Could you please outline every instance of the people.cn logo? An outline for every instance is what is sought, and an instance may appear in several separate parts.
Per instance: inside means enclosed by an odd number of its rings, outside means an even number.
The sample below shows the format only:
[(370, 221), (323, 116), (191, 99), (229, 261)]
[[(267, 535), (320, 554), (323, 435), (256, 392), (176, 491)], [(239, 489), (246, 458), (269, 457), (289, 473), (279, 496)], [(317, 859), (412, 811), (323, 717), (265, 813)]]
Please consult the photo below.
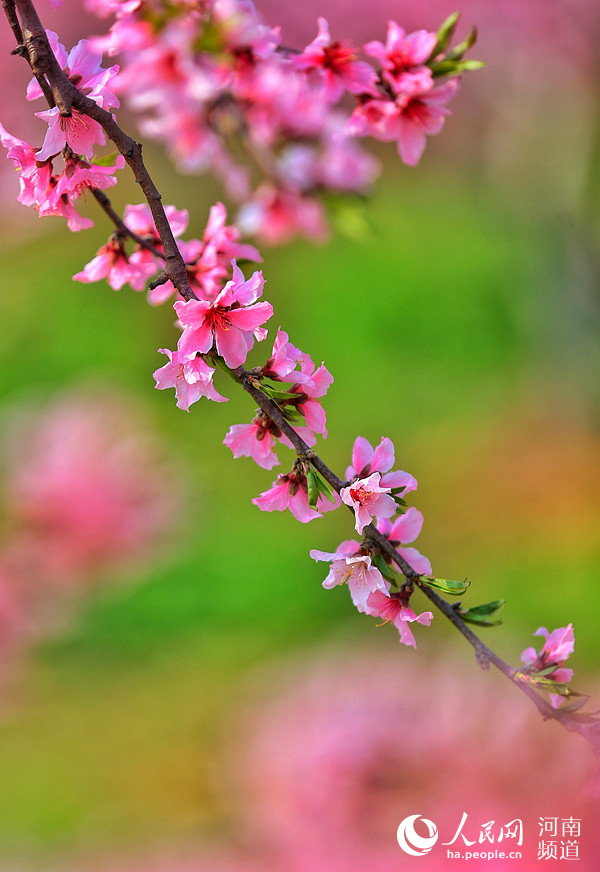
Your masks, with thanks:
[[(408, 817), (403, 820), (398, 827), (397, 832), (397, 840), (399, 845), (405, 853), (414, 856), (422, 856), (430, 852), (438, 838), (438, 830), (436, 825), (430, 820), (423, 818), (419, 814), (415, 814)], [(420, 819), (428, 832), (426, 837), (418, 834), (415, 830), (415, 822)]]

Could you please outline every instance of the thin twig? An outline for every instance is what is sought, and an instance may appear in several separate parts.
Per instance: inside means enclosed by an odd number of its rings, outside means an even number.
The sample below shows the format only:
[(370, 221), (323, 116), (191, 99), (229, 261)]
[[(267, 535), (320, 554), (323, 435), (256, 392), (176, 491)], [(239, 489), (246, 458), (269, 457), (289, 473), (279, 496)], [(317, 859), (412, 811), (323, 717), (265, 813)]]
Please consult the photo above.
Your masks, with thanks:
[(110, 200), (102, 190), (93, 186), (90, 190), (95, 199), (114, 224), (120, 233), (130, 238), (142, 247), (150, 252), (155, 256), (164, 260), (166, 255), (151, 243), (131, 230), (120, 216), (113, 208)]

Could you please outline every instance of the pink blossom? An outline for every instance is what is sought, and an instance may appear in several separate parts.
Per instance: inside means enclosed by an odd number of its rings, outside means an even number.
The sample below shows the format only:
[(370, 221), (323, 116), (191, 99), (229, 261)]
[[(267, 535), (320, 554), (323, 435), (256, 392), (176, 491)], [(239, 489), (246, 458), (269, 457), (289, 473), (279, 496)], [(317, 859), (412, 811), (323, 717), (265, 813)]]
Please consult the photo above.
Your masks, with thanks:
[(7, 158), (13, 161), (20, 172), (20, 191), (17, 200), (24, 205), (29, 206), (39, 205), (47, 200), (48, 193), (51, 188), (52, 165), (48, 162), (38, 161), (35, 153), (36, 149), (28, 143), (13, 136), (0, 124), (0, 141), (7, 150)]
[(233, 425), (229, 430), (224, 440), (224, 444), (231, 449), (236, 459), (242, 456), (250, 457), (260, 466), (268, 470), (281, 463), (275, 453), (277, 436), (281, 436), (281, 431), (260, 413), (251, 424), (243, 424)]
[(426, 135), (433, 135), (439, 133), (443, 126), (446, 115), (450, 112), (444, 104), (454, 97), (459, 87), (458, 77), (450, 80), (441, 86), (412, 95), (402, 107), (398, 119), (398, 128), (397, 141), (399, 154), (404, 163), (414, 166), (418, 163), (425, 147)]
[(104, 189), (115, 185), (118, 181), (114, 175), (117, 169), (122, 169), (125, 165), (125, 158), (121, 155), (117, 156), (112, 166), (106, 166), (89, 164), (74, 154), (66, 160), (64, 169), (59, 177), (56, 187), (56, 196), (60, 197), (64, 194), (69, 194), (73, 197), (80, 197), (87, 189), (96, 188)]
[(294, 380), (298, 382), (303, 381), (308, 381), (310, 377), (296, 371), (297, 363), (303, 359), (304, 354), (289, 341), (288, 334), (279, 327), (273, 346), (272, 355), (262, 369), (263, 375), (274, 380), (288, 381), (288, 376), (293, 373)]
[(253, 245), (240, 243), (239, 239), (241, 234), (239, 228), (235, 225), (226, 225), (227, 211), (223, 203), (218, 202), (211, 207), (207, 224), (203, 237), (203, 243), (207, 246), (212, 246), (219, 257), (228, 263), (233, 259), (243, 259), (261, 263), (262, 258), (258, 250)]
[[(304, 420), (303, 427), (297, 428), (298, 432), (305, 429), (310, 435), (311, 439), (305, 439), (312, 445), (316, 440), (314, 434), (319, 433), (325, 438), (327, 437), (326, 420), (326, 414), (324, 409), (317, 399), (324, 396), (333, 382), (333, 377), (323, 363), (317, 369), (309, 355), (301, 353), (298, 359), (300, 363), (300, 373), (294, 370), (288, 374), (287, 381), (294, 381), (290, 389), (290, 394), (295, 394), (296, 398), (289, 398), (281, 401), (283, 405), (293, 408)], [(289, 353), (294, 354), (296, 350)]]
[(429, 626), (434, 616), (429, 610), (418, 615), (407, 605), (408, 600), (400, 593), (385, 594), (380, 591), (374, 591), (368, 598), (366, 612), (371, 615), (383, 618), (385, 622), (391, 622), (398, 629), (401, 642), (416, 649), (416, 641), (408, 623), (415, 622)]
[(189, 411), (189, 407), (203, 397), (218, 402), (224, 402), (228, 400), (218, 393), (214, 387), (213, 382), (214, 368), (209, 367), (200, 356), (192, 355), (186, 355), (179, 351), (173, 352), (167, 349), (159, 349), (160, 352), (167, 355), (169, 362), (153, 373), (157, 389), (175, 388), (177, 401), (176, 406), (182, 410)]
[(393, 100), (382, 98), (380, 99), (370, 99), (360, 102), (348, 120), (345, 129), (346, 135), (364, 137), (369, 136), (382, 141), (392, 141), (398, 137), (398, 108)]
[(358, 533), (362, 534), (363, 528), (370, 523), (373, 517), (382, 518), (387, 518), (395, 514), (397, 507), (395, 500), (390, 495), (390, 487), (380, 487), (380, 474), (376, 471), (366, 478), (357, 480), (347, 487), (341, 489), (340, 494), (342, 501), (354, 510), (356, 519), (355, 528)]
[(390, 19), (388, 26), (386, 45), (376, 40), (368, 43), (364, 46), (365, 53), (377, 60), (383, 71), (384, 77), (397, 92), (402, 86), (402, 80), (416, 67), (423, 65), (429, 58), (437, 42), (437, 33), (422, 30), (406, 35), (404, 30), (394, 21)]
[[(85, 217), (80, 215), (73, 205), (68, 195), (64, 195), (55, 199), (49, 199), (39, 207), (38, 212), (40, 217), (57, 216), (64, 217), (67, 221), (67, 226), (72, 232), (76, 232), (93, 227), (93, 221)], [(53, 176), (50, 182), (55, 183), (55, 179)]]
[(243, 205), (238, 214), (237, 223), (244, 233), (255, 235), (270, 245), (284, 243), (299, 233), (319, 241), (325, 240), (328, 234), (323, 208), (317, 200), (311, 197), (303, 196), (298, 192), (288, 188), (276, 187), (270, 184), (261, 185), (250, 199)]
[[(539, 627), (533, 635), (546, 637), (546, 642), (539, 653), (532, 647), (525, 649), (521, 655), (521, 659), (532, 672), (544, 670), (553, 665), (560, 666), (574, 652), (574, 633), (573, 626), (570, 622), (566, 627), (562, 627), (550, 632), (544, 627)], [(549, 677), (561, 683), (567, 683), (571, 681), (574, 673), (572, 669), (562, 667), (553, 671)], [(559, 703), (563, 701), (562, 697), (558, 697)]]
[[(58, 62), (69, 79), (84, 94), (108, 111), (119, 106), (119, 100), (108, 86), (109, 81), (119, 72), (117, 66), (107, 69), (100, 67), (101, 54), (96, 51), (88, 40), (81, 40), (68, 55), (54, 32), (48, 31), (48, 37)], [(74, 108), (70, 117), (62, 116), (57, 106), (35, 114), (47, 122), (49, 126), (42, 148), (37, 152), (37, 160), (45, 160), (59, 153), (67, 145), (77, 154), (92, 159), (95, 144), (104, 145), (107, 138), (100, 124)], [(27, 90), (27, 99), (32, 100), (43, 96), (41, 88), (36, 79), (32, 79)]]
[(347, 582), (353, 603), (360, 612), (368, 612), (367, 603), (371, 594), (376, 591), (388, 592), (390, 585), (377, 568), (371, 564), (371, 557), (361, 552), (359, 544), (352, 540), (342, 542), (335, 553), (324, 552), (314, 549), (310, 551), (310, 556), (317, 561), (328, 561), (332, 564), (326, 578), (323, 582), (323, 587), (329, 589)]
[[(151, 211), (147, 204), (127, 204), (124, 211), (124, 222), (130, 230), (162, 252), (162, 241), (157, 231)], [(130, 260), (144, 276), (143, 284), (160, 269), (162, 262), (146, 248), (136, 245)], [(186, 230), (189, 218), (188, 210), (178, 210), (174, 205), (166, 205), (164, 209), (173, 234), (176, 239)], [(153, 305), (157, 305), (165, 301), (175, 293), (175, 289), (171, 281), (168, 281), (148, 291), (148, 301)], [(180, 242), (178, 246), (185, 260), (185, 249), (186, 243)]]
[(251, 501), (263, 511), (283, 511), (288, 508), (295, 518), (303, 523), (322, 517), (322, 513), (336, 508), (339, 503), (333, 504), (319, 495), (316, 510), (310, 507), (308, 500), (308, 488), (306, 476), (301, 472), (293, 470), (291, 473), (279, 475), (271, 488)]
[(403, 496), (417, 489), (418, 484), (416, 479), (409, 473), (402, 471), (390, 471), (395, 461), (395, 450), (392, 441), (387, 437), (382, 437), (380, 444), (374, 450), (369, 440), (359, 435), (355, 441), (352, 453), (352, 463), (346, 470), (346, 477), (349, 481), (356, 478), (362, 478), (374, 472), (378, 472), (382, 474), (380, 482), (382, 486), (394, 489), (402, 489), (399, 495)]
[(10, 134), (0, 125), (0, 141), (8, 149), (7, 157), (12, 160), (20, 171), (20, 190), (17, 200), (24, 205), (36, 208), (40, 217), (61, 216), (67, 219), (69, 229), (75, 231), (93, 226), (92, 221), (79, 215), (75, 209), (72, 201), (83, 194), (88, 187), (106, 188), (116, 184), (115, 170), (124, 166), (124, 157), (118, 156), (112, 167), (88, 164), (74, 155), (67, 159), (62, 173), (58, 176), (54, 175), (51, 160), (40, 161), (34, 148), (26, 142), (18, 139)]
[(326, 144), (317, 164), (317, 181), (329, 188), (339, 191), (358, 192), (364, 192), (380, 174), (380, 164), (378, 160), (364, 150), (352, 139), (344, 135), (340, 134), (329, 140)]
[(80, 154), (92, 160), (95, 145), (104, 145), (106, 141), (106, 136), (100, 124), (86, 115), (81, 114), (78, 110), (72, 108), (72, 115), (68, 117), (61, 116), (58, 107), (35, 113), (40, 118), (46, 121), (49, 126), (42, 148), (35, 154), (38, 160), (46, 160), (60, 153), (67, 144), (76, 154)]
[(367, 93), (377, 97), (377, 72), (367, 63), (357, 60), (355, 50), (352, 46), (331, 40), (328, 23), (325, 18), (318, 17), (318, 35), (303, 52), (293, 58), (294, 65), (301, 70), (320, 70), (323, 76), (325, 93), (328, 101), (335, 103), (342, 97), (345, 89), (354, 94)]
[(121, 241), (112, 236), (105, 245), (98, 250), (97, 254), (85, 267), (82, 271), (74, 275), (72, 279), (86, 283), (94, 282), (106, 278), (110, 286), (115, 290), (122, 288), (124, 284), (129, 283), (134, 290), (142, 290), (150, 276), (156, 272), (156, 267), (153, 262), (149, 262), (137, 253), (128, 256)]
[(235, 368), (243, 364), (255, 339), (263, 340), (267, 332), (260, 326), (273, 315), (272, 306), (267, 302), (255, 302), (262, 293), (264, 281), (261, 271), (256, 271), (248, 281), (233, 261), (233, 280), (228, 282), (213, 302), (200, 300), (178, 301), (174, 305), (178, 317), (185, 328), (179, 342), (179, 350), (184, 353), (208, 353), (215, 345), (218, 354), (222, 356), (228, 367)]
[(415, 548), (408, 548), (404, 546), (414, 541), (420, 534), (423, 524), (423, 514), (414, 507), (410, 507), (393, 523), (387, 519), (382, 519), (377, 522), (377, 529), (385, 535), (393, 546), (417, 574), (429, 576), (433, 574), (430, 561)]
[(86, 9), (100, 17), (105, 17), (114, 14), (118, 17), (128, 14), (136, 10), (140, 5), (143, 0), (84, 0), (84, 5)]
[(384, 141), (396, 140), (399, 154), (404, 163), (413, 166), (418, 163), (425, 147), (427, 135), (433, 135), (439, 133), (449, 112), (445, 105), (457, 92), (460, 82), (455, 78), (438, 87), (432, 87), (429, 77), (422, 79), (411, 77), (409, 92), (402, 91), (394, 101), (376, 100), (368, 100), (357, 107), (350, 118), (346, 127), (346, 132), (352, 135), (363, 136), (369, 135)]
[[(149, 205), (145, 204), (126, 205), (124, 212), (124, 221), (131, 230), (141, 237), (145, 237), (154, 244), (160, 244), (160, 239)], [(187, 230), (189, 219), (188, 209), (178, 210), (174, 205), (165, 205), (164, 210), (175, 239), (179, 237)]]
[[(248, 260), (262, 261), (260, 254), (254, 246), (238, 242), (240, 235), (239, 229), (234, 225), (226, 225), (227, 212), (224, 205), (219, 202), (211, 207), (206, 229), (201, 240), (195, 239), (179, 243), (179, 249), (186, 263), (188, 280), (193, 290), (200, 299), (213, 302), (221, 290), (230, 268), (231, 260), (237, 257)], [(164, 302), (176, 291), (170, 280), (149, 292), (148, 299), (152, 305)], [(185, 229), (177, 219), (182, 213), (169, 213), (167, 208), (167, 214), (176, 237)], [(155, 245), (163, 249), (155, 230), (156, 237)], [(133, 229), (140, 235), (146, 234), (133, 225)], [(184, 219), (187, 226), (187, 211)]]
[[(115, 77), (119, 70), (118, 65), (107, 69), (101, 67), (102, 54), (97, 51), (89, 40), (82, 39), (71, 50), (68, 56), (64, 47), (60, 42), (56, 33), (47, 30), (47, 36), (56, 58), (64, 73), (79, 90), (107, 111), (120, 106), (119, 101), (113, 91), (108, 87), (108, 83)], [(39, 84), (35, 78), (30, 81), (27, 90), (27, 100), (33, 100), (42, 97), (43, 93)]]
[(9, 440), (6, 485), (9, 494), (8, 509), (19, 554), (12, 552), (11, 563), (19, 575), (19, 598), (25, 600), (30, 617), (32, 612), (47, 625), (54, 606), (48, 595), (58, 589), (94, 578), (106, 581), (106, 567), (116, 568), (126, 560), (138, 560), (162, 540), (161, 534), (170, 533), (175, 509), (181, 501), (181, 484), (172, 468), (166, 468), (149, 434), (148, 422), (139, 421), (132, 397), (119, 398), (114, 392), (92, 390), (89, 385), (84, 389), (55, 398), (48, 407), (18, 420)]

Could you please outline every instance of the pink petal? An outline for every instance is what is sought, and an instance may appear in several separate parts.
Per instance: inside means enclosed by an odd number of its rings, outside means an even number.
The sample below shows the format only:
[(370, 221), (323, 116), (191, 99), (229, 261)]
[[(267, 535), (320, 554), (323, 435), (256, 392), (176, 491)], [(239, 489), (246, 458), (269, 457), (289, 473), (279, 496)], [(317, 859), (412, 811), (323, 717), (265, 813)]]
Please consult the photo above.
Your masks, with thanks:
[(392, 468), (395, 458), (394, 446), (391, 440), (387, 437), (383, 437), (379, 445), (375, 448), (371, 463), (371, 470), (385, 473)]
[(424, 519), (422, 513), (414, 507), (410, 507), (405, 514), (401, 515), (394, 524), (389, 538), (402, 543), (411, 543), (418, 537), (422, 529)]
[(237, 309), (232, 309), (228, 314), (228, 318), (230, 323), (241, 330), (248, 331), (252, 331), (261, 325), (273, 315), (273, 308), (270, 303), (263, 301)]
[[(366, 467), (370, 464), (374, 453), (374, 450), (370, 442), (365, 437), (359, 436), (355, 440), (352, 452), (352, 465), (353, 473), (346, 472), (347, 477), (351, 478), (355, 475), (361, 476)], [(371, 471), (370, 465), (367, 472)]]
[(424, 151), (426, 143), (426, 137), (425, 133), (421, 127), (406, 117), (401, 115), (398, 120), (399, 127), (398, 136), (398, 151), (403, 162), (410, 166), (416, 166), (418, 163)]
[(206, 353), (213, 347), (213, 333), (209, 326), (204, 323), (197, 327), (187, 327), (182, 334), (178, 342), (178, 350), (185, 354), (201, 353)]
[(314, 510), (309, 506), (308, 497), (305, 491), (300, 487), (294, 496), (290, 497), (288, 507), (295, 518), (302, 523), (307, 523), (314, 519), (322, 517), (321, 513)]
[(234, 369), (243, 364), (247, 358), (248, 348), (244, 332), (232, 327), (228, 330), (218, 329), (215, 332), (215, 338), (217, 351), (220, 356), (222, 356), (227, 366)]
[(398, 552), (406, 561), (418, 575), (432, 576), (432, 567), (430, 561), (415, 548), (409, 547), (411, 548), (399, 548)]

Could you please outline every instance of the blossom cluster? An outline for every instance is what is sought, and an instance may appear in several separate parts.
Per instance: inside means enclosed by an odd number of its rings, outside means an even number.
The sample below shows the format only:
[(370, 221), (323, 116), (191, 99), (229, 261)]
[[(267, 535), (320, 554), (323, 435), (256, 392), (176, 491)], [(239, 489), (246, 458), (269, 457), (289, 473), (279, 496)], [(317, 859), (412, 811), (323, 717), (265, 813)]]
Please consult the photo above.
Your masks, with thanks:
[(427, 136), (439, 132), (449, 111), (445, 106), (458, 90), (458, 78), (451, 78), (442, 87), (434, 87), (435, 76), (457, 76), (465, 68), (461, 51), (444, 55), (451, 32), (446, 28), (442, 41), (436, 33), (421, 30), (408, 35), (396, 22), (389, 22), (386, 46), (376, 41), (363, 45), (364, 54), (375, 63), (359, 59), (359, 48), (331, 34), (326, 18), (319, 18), (317, 36), (302, 51), (283, 44), (279, 28), (267, 26), (249, 0), (214, 0), (194, 5), (182, 0), (149, 4), (127, 0), (88, 0), (87, 7), (100, 16), (117, 16), (107, 35), (94, 40), (93, 45), (124, 60), (114, 86), (140, 116), (141, 132), (164, 142), (181, 169), (190, 172), (209, 170), (221, 177), (229, 196), (241, 204), (238, 220), (243, 230), (273, 245), (299, 233), (320, 240), (328, 233), (323, 195), (363, 194), (379, 173), (379, 162), (357, 143), (358, 136), (396, 141), (401, 159), (410, 166), (419, 162)]
[[(235, 372), (242, 368), (255, 341), (264, 341), (268, 332), (263, 325), (274, 315), (271, 304), (260, 299), (264, 286), (262, 271), (255, 271), (248, 280), (232, 258), (229, 281), (214, 275), (209, 283), (193, 285), (197, 298), (174, 302), (180, 334), (176, 350), (159, 349), (169, 360), (153, 374), (158, 389), (175, 389), (177, 407), (187, 411), (202, 397), (223, 403), (227, 398), (218, 392), (213, 382), (217, 364)], [(262, 511), (288, 511), (303, 524), (345, 504), (353, 510), (358, 535), (374, 520), (378, 529), (399, 551), (416, 575), (431, 575), (431, 564), (415, 549), (406, 546), (419, 536), (424, 516), (415, 508), (405, 508), (404, 497), (418, 488), (415, 478), (407, 472), (392, 469), (396, 457), (391, 439), (384, 437), (376, 448), (360, 435), (354, 445), (351, 464), (346, 471), (348, 483), (337, 493), (314, 468), (307, 453), (298, 453), (289, 472), (280, 474), (272, 485), (252, 501)], [(307, 447), (315, 446), (318, 436), (327, 438), (326, 413), (321, 402), (334, 380), (324, 363), (317, 367), (310, 356), (291, 342), (287, 333), (279, 327), (267, 362), (247, 374), (256, 388), (275, 404), (283, 420), (291, 426)], [(417, 616), (408, 605), (413, 589), (407, 579), (400, 587), (390, 566), (371, 542), (345, 541), (334, 554), (311, 550), (313, 558), (333, 562), (324, 584), (327, 589), (346, 582), (357, 609), (395, 624), (404, 643), (416, 645), (407, 623), (415, 621), (427, 625), (433, 616), (430, 611)], [(223, 441), (236, 458), (248, 456), (267, 471), (280, 464), (277, 449), (279, 444), (291, 449), (295, 447), (277, 422), (259, 407), (252, 421), (231, 426)], [(171, 208), (169, 217), (176, 233), (183, 227), (182, 214)], [(389, 520), (400, 511), (396, 521)], [(109, 255), (99, 254), (96, 261)]]
[[(0, 123), (0, 141), (7, 150), (7, 157), (12, 160), (20, 174), (20, 191), (17, 198), (23, 205), (35, 207), (41, 217), (56, 215), (66, 218), (70, 230), (76, 231), (93, 227), (93, 221), (78, 214), (73, 202), (83, 196), (88, 189), (103, 189), (116, 185), (115, 171), (124, 167), (125, 161), (121, 155), (98, 161), (94, 157), (95, 147), (106, 144), (105, 132), (98, 122), (74, 109), (69, 117), (61, 115), (57, 105), (34, 114), (47, 123), (44, 141), (39, 148), (12, 135)], [(119, 101), (113, 90), (114, 79), (119, 69), (118, 65), (105, 69), (100, 65), (102, 54), (92, 47), (89, 40), (82, 39), (68, 54), (54, 32), (47, 31), (48, 40), (59, 65), (68, 78), (81, 92), (108, 111), (119, 106)], [(27, 100), (35, 100), (43, 96), (43, 90), (34, 77), (27, 88)], [(63, 164), (59, 170), (53, 164)]]
[[(187, 228), (189, 217), (187, 210), (179, 210), (170, 204), (165, 207), (165, 212), (187, 270), (187, 278), (195, 297), (214, 301), (222, 290), (234, 259), (257, 261), (263, 260), (253, 245), (239, 243), (240, 231), (233, 225), (226, 225), (227, 213), (223, 203), (216, 203), (211, 208), (207, 225), (201, 239), (179, 240)], [(124, 209), (125, 232), (118, 228), (96, 255), (74, 279), (84, 282), (94, 282), (105, 278), (113, 289), (118, 290), (127, 283), (136, 291), (144, 290), (151, 278), (159, 274), (164, 266), (163, 246), (148, 204), (128, 205)], [(176, 293), (173, 283), (167, 277), (150, 285), (147, 299), (153, 306), (165, 302)], [(132, 249), (128, 251), (128, 242), (131, 235), (135, 241)]]
[(534, 635), (545, 637), (545, 642), (539, 653), (532, 647), (525, 649), (521, 655), (521, 660), (525, 664), (524, 675), (544, 689), (550, 689), (549, 698), (553, 707), (558, 708), (563, 703), (565, 696), (570, 696), (572, 692), (565, 686), (573, 679), (573, 669), (561, 666), (574, 651), (574, 631), (571, 623), (566, 627), (562, 627), (550, 632), (544, 627), (538, 628)]

